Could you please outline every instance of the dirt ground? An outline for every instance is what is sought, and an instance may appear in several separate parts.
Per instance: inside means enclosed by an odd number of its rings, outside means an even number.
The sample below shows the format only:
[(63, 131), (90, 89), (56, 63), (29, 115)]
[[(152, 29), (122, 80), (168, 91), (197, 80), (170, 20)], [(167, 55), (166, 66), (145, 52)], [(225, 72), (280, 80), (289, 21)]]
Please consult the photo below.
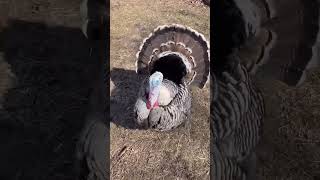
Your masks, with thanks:
[(209, 179), (209, 139), (210, 135), (209, 130), (209, 89), (193, 89), (193, 98), (192, 121), (184, 126), (170, 133), (160, 133), (149, 130), (140, 130), (135, 128), (131, 114), (138, 89), (140, 85), (142, 78), (137, 76), (135, 72), (135, 55), (143, 39), (158, 26), (170, 23), (177, 23), (189, 26), (197, 30), (205, 35), (209, 40), (209, 8), (205, 6), (198, 1), (168, 0), (155, 1), (135, 0), (118, 1), (114, 0), (111, 3), (111, 36), (111, 82), (115, 86), (111, 88), (111, 111), (113, 118), (113, 123), (111, 123), (111, 150), (110, 154), (111, 162), (111, 179), (140, 179)]
[(320, 69), (314, 69), (309, 72), (305, 83), (299, 87), (289, 87), (277, 81), (258, 81), (259, 86), (262, 90), (264, 94), (266, 105), (266, 118), (264, 121), (264, 129), (263, 137), (257, 150), (259, 162), (258, 163), (258, 179), (301, 180), (315, 180), (320, 179), (320, 118)]

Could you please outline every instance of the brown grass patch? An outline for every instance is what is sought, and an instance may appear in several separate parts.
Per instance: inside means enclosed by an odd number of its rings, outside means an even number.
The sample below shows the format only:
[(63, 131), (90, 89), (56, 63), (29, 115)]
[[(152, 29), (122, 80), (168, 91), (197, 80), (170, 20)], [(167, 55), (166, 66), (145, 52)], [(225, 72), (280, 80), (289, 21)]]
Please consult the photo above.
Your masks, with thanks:
[[(111, 179), (209, 179), (209, 88), (201, 90), (195, 89), (193, 91), (194, 102), (192, 122), (172, 132), (166, 133), (160, 133), (148, 130), (137, 130), (133, 128), (125, 128), (112, 123), (111, 128)], [(142, 40), (155, 28), (160, 25), (166, 24), (177, 23), (189, 26), (197, 30), (202, 33), (208, 38), (209, 32), (209, 9), (201, 5), (196, 5), (188, 1), (177, 0), (177, 1), (162, 0), (158, 1), (128, 0), (124, 1), (111, 1), (111, 63), (112, 89), (112, 116), (115, 116), (116, 121), (121, 121), (129, 124), (131, 119), (130, 113), (127, 112), (134, 101), (136, 97), (135, 92), (139, 85), (137, 82), (139, 78), (134, 76), (135, 55)], [(122, 68), (121, 74), (116, 72), (115, 68)], [(125, 109), (119, 110), (120, 106)]]
[(288, 87), (278, 82), (274, 82), (267, 86), (263, 86), (264, 93), (266, 101), (267, 114), (267, 118), (265, 119), (264, 136), (258, 151), (260, 158), (259, 174), (261, 179), (284, 179), (311, 180), (320, 178), (320, 120), (320, 71), (316, 70), (309, 73), (307, 80), (301, 87)]

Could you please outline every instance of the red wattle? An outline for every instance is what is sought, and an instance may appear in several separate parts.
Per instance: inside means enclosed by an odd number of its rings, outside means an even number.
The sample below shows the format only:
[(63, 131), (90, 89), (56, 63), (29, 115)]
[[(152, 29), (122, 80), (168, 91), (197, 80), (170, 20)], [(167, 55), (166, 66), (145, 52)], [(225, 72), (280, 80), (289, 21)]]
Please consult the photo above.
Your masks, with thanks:
[(147, 109), (151, 109), (151, 106), (150, 101), (147, 101), (147, 105), (146, 103)]
[(154, 107), (159, 107), (158, 101), (156, 101), (154, 105)]

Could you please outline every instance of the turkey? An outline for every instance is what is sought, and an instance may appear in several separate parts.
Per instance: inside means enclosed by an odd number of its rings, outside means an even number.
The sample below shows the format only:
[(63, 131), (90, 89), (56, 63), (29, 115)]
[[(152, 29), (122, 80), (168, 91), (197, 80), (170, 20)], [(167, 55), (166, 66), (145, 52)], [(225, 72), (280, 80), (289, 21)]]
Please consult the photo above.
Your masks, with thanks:
[(147, 78), (142, 82), (138, 97), (134, 107), (135, 121), (138, 125), (143, 125), (158, 131), (167, 131), (176, 128), (185, 122), (190, 118), (191, 110), (191, 99), (190, 86), (195, 86), (200, 88), (204, 87), (209, 77), (209, 44), (203, 35), (191, 28), (176, 24), (160, 26), (144, 40), (137, 54), (136, 67), (136, 73), (147, 76)]
[(211, 104), (210, 108), (211, 114), (211, 130), (212, 136), (211, 149), (212, 157), (211, 178), (219, 180), (231, 180), (236, 179), (251, 180), (256, 179), (255, 166), (256, 160), (255, 149), (261, 137), (265, 110), (263, 96), (256, 86), (254, 80), (260, 77), (266, 80), (279, 80), (291, 86), (297, 86), (302, 84), (307, 70), (318, 65), (318, 58), (317, 51), (319, 47), (319, 1), (315, 0), (306, 1), (298, 0), (285, 0), (281, 1), (271, 0), (221, 0), (214, 2), (212, 19), (213, 25), (213, 55), (214, 59), (211, 63)]

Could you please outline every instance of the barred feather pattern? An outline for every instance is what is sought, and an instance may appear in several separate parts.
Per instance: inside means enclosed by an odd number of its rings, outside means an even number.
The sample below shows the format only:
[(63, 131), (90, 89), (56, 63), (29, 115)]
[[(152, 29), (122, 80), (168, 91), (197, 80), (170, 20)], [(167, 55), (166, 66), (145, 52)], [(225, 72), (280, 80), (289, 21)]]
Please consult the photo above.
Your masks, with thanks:
[[(217, 2), (213, 8), (215, 8), (214, 22), (219, 25), (214, 27), (215, 34), (214, 41), (219, 45), (214, 48), (216, 61), (211, 64), (215, 68), (212, 80), (212, 96), (211, 109), (212, 117), (211, 130), (213, 143), (212, 147), (216, 148), (212, 155), (215, 168), (214, 179), (254, 179), (255, 164), (255, 148), (260, 138), (265, 109), (262, 95), (251, 80), (250, 75), (257, 75), (269, 79), (278, 79), (290, 86), (300, 85), (304, 80), (308, 69), (319, 65), (318, 54), (315, 49), (319, 48), (319, 27), (320, 21), (319, 0), (304, 1), (300, 0), (227, 0)], [(237, 56), (239, 61), (231, 58), (231, 62), (223, 60), (231, 54)], [(239, 177), (233, 173), (240, 171), (247, 177)]]
[(151, 111), (146, 108), (146, 98), (144, 97), (146, 86), (147, 79), (141, 88), (139, 93), (139, 97), (137, 101), (134, 109), (136, 118), (135, 119), (138, 124), (147, 124), (151, 128), (155, 130), (162, 131), (167, 131), (173, 129), (177, 127), (187, 120), (190, 116), (191, 112), (191, 95), (187, 85), (185, 82), (179, 85), (179, 86), (168, 80), (164, 79), (162, 85), (169, 89), (170, 93), (173, 97), (172, 101), (167, 105), (159, 104), (159, 107), (152, 109)]
[[(148, 85), (149, 77), (143, 81), (139, 91), (137, 100), (134, 107), (135, 120), (138, 125), (147, 125), (148, 121), (149, 120), (147, 120), (150, 113), (150, 111), (146, 106), (147, 99), (145, 96), (146, 92), (146, 88)], [(166, 79), (163, 79), (162, 86), (164, 86), (169, 90), (170, 94), (171, 97), (175, 96), (178, 92), (178, 86), (174, 83)], [(163, 106), (165, 105), (160, 103), (159, 105)]]
[[(264, 104), (261, 92), (254, 86), (246, 69), (242, 66), (238, 65), (234, 76), (227, 72), (222, 73), (222, 78), (217, 78), (217, 99), (212, 104), (213, 111), (214, 131), (216, 136), (215, 138), (222, 152), (226, 154), (227, 156), (235, 158), (239, 161), (241, 161), (251, 153), (250, 150), (254, 148), (260, 139), (262, 122), (264, 114)], [(234, 77), (240, 77), (238, 79)]]
[(214, 171), (211, 172), (211, 179), (218, 180), (245, 180), (248, 178), (247, 177), (245, 173), (237, 163), (236, 161), (230, 158), (221, 156), (221, 154), (219, 150), (216, 145), (214, 145), (213, 150), (215, 163), (211, 165), (215, 166), (214, 167)]
[(91, 113), (87, 118), (87, 122), (81, 134), (79, 142), (77, 143), (76, 160), (77, 158), (76, 165), (76, 170), (78, 171), (78, 175), (77, 179), (82, 180), (104, 180), (109, 177), (109, 173), (107, 169), (108, 165), (107, 164), (107, 159), (106, 159), (108, 155), (106, 151), (107, 151), (108, 147), (108, 130), (105, 123), (101, 122), (105, 117), (105, 115), (98, 113)]
[(250, 171), (250, 169), (244, 169), (241, 165), (244, 161), (250, 157), (259, 141), (261, 134), (262, 121), (264, 116), (265, 110), (263, 98), (261, 93), (254, 85), (251, 79), (250, 75), (245, 67), (239, 64), (232, 73), (230, 72), (223, 72), (218, 79), (216, 76), (214, 83), (216, 87), (216, 93), (211, 105), (212, 119), (211, 127), (213, 136), (213, 143), (218, 150), (219, 154), (213, 154), (214, 162), (216, 169), (215, 175), (217, 179), (226, 179), (235, 173), (239, 175), (237, 179), (243, 179), (244, 177), (239, 171), (243, 173)]

